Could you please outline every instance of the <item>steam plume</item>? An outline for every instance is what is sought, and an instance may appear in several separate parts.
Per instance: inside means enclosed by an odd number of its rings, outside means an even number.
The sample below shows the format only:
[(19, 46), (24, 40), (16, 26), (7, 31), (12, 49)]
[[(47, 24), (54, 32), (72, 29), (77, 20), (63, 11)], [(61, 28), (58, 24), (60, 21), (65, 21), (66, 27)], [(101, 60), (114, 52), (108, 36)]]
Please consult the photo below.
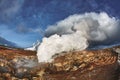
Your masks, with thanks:
[(118, 42), (120, 41), (120, 36), (119, 38), (120, 30), (120, 21), (116, 19), (113, 17), (108, 16), (108, 14), (104, 12), (98, 13), (90, 12), (92, 13), (78, 14), (77, 14), (70, 16), (67, 18), (63, 20), (58, 22), (54, 25), (48, 26), (45, 33), (45, 39), (44, 37), (41, 44), (38, 48), (38, 54), (37, 52), (39, 62), (48, 62), (52, 61), (52, 56), (56, 54), (60, 53), (64, 51), (77, 50), (83, 50), (89, 47), (89, 46), (100, 45), (106, 45)]

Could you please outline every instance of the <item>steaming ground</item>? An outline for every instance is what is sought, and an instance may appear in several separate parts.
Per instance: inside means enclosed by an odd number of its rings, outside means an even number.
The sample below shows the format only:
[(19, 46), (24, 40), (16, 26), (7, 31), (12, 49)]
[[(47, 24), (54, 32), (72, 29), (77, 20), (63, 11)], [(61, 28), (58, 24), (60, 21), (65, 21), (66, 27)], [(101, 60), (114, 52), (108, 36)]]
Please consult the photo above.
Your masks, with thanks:
[(53, 60), (52, 57), (53, 55), (58, 54), (59, 54), (64, 51), (79, 50), (84, 50), (89, 47), (92, 46), (92, 47), (97, 46), (99, 47), (100, 46), (112, 44), (120, 42), (120, 36), (119, 38), (120, 30), (120, 21), (116, 19), (113, 17), (108, 16), (108, 14), (104, 12), (98, 13), (90, 12), (92, 13), (78, 14), (72, 15), (65, 19), (56, 23), (55, 25), (48, 26), (47, 30), (46, 28), (45, 36), (42, 41), (38, 48), (37, 53), (38, 58), (39, 62), (51, 62)]

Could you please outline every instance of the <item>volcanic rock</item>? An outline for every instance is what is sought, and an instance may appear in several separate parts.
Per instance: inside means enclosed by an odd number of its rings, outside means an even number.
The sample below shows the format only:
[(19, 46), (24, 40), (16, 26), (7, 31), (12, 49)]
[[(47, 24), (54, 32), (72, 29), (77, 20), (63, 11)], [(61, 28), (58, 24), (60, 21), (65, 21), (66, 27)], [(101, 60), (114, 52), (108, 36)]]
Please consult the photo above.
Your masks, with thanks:
[(120, 53), (120, 47), (116, 47), (107, 49), (97, 50), (92, 50), (76, 51), (62, 52), (61, 55), (55, 55), (53, 56), (54, 60), (50, 63), (38, 63), (37, 57), (35, 51), (28, 51), (20, 49), (16, 49), (3, 47), (1, 45), (0, 50), (0, 80), (118, 80), (119, 74), (118, 54)]

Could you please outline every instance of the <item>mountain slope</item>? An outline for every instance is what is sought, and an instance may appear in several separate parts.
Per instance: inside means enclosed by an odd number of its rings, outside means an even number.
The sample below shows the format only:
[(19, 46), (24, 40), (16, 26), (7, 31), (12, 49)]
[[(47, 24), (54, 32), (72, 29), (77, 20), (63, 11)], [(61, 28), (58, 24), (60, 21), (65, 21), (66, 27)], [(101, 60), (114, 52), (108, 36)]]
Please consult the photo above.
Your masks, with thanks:
[(1, 37), (0, 38), (0, 45), (9, 46), (13, 47), (17, 47), (17, 44), (14, 43), (5, 39)]

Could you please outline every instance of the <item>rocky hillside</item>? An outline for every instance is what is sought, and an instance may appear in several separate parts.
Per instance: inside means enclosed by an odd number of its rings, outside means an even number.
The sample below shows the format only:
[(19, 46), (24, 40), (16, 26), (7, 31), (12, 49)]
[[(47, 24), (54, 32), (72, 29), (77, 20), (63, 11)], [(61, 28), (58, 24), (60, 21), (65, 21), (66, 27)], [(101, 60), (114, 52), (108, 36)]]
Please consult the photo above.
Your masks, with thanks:
[(26, 51), (21, 49), (17, 49), (7, 48), (1, 46), (0, 49), (0, 80), (118, 80), (119, 74), (118, 54), (120, 52), (120, 48), (118, 47), (111, 48), (107, 49), (99, 50), (93, 50), (77, 51), (63, 52), (63, 54), (61, 55), (55, 55), (53, 56), (54, 60), (52, 63), (38, 63), (37, 57), (35, 51)]

